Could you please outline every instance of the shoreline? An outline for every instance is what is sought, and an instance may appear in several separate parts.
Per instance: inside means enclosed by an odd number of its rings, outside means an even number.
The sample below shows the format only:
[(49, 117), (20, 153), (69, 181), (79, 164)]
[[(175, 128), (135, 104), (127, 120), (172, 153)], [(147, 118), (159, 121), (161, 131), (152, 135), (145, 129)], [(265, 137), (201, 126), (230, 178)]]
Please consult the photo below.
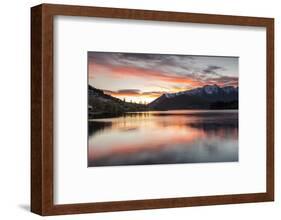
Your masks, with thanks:
[(240, 108), (237, 108), (233, 109), (179, 109), (161, 110), (154, 110), (136, 111), (132, 111), (116, 113), (107, 112), (89, 113), (88, 111), (88, 120), (99, 119), (114, 118), (123, 117), (130, 114), (149, 113), (165, 113), (176, 111), (180, 112), (181, 111), (198, 111), (198, 113), (201, 112), (216, 112), (237, 111), (238, 113), (239, 109)]

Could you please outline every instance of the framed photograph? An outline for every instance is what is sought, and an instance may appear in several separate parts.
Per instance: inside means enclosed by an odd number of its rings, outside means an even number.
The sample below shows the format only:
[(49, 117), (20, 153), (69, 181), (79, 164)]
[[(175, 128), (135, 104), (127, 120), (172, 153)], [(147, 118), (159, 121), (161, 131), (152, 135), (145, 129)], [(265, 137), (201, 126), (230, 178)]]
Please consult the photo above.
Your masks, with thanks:
[(267, 18), (126, 9), (43, 4), (31, 8), (31, 203), (31, 211), (41, 215), (51, 215), (164, 208), (274, 201), (274, 19)]

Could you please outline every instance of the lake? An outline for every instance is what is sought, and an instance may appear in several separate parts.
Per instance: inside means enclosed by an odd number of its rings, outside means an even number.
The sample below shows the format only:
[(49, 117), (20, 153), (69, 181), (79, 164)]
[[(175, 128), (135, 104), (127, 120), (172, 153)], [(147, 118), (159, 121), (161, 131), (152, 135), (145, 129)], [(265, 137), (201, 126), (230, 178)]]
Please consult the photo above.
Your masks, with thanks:
[(92, 119), (88, 121), (88, 131), (89, 135), (88, 144), (88, 167), (103, 166), (130, 165), (172, 164), (185, 163), (227, 162), (233, 162), (238, 161), (238, 110), (174, 110), (170, 111), (135, 112), (127, 113), (120, 117), (99, 119)]

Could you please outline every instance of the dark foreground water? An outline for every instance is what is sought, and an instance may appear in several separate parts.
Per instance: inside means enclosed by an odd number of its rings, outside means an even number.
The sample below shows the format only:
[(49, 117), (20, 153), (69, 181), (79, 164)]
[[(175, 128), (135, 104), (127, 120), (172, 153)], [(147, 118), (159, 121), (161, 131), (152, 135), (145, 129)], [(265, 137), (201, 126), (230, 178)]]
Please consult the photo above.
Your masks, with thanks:
[(127, 113), (121, 117), (89, 120), (88, 167), (98, 166), (133, 165), (166, 164), (187, 163), (228, 162), (238, 161), (238, 110), (177, 110), (175, 111), (165, 111), (149, 112)]

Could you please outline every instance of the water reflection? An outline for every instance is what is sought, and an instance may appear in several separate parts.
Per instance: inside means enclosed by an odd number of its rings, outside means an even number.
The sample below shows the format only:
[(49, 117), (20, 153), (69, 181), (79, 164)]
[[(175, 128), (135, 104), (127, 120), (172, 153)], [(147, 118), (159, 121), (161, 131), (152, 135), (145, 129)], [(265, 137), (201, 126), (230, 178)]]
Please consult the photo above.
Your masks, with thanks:
[(180, 111), (174, 111), (126, 113), (123, 117), (114, 118), (96, 119), (90, 120), (88, 124), (89, 130), (88, 166), (136, 165), (157, 164), (189, 163), (210, 162), (229, 162), (238, 161), (238, 111), (234, 110), (201, 110), (182, 110)]

